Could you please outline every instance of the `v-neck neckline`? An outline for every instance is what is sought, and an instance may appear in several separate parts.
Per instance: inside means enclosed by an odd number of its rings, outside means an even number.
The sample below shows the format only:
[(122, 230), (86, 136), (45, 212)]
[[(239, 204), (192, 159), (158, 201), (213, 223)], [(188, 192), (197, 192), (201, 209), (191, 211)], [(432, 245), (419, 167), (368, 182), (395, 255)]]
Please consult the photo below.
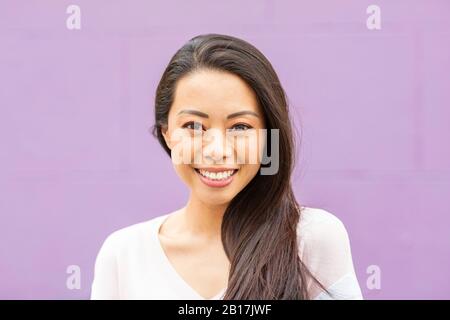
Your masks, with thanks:
[(163, 248), (159, 238), (159, 234), (160, 228), (164, 222), (168, 219), (171, 214), (172, 213), (168, 213), (159, 217), (154, 226), (153, 233), (154, 240), (162, 262), (166, 267), (171, 275), (176, 281), (176, 285), (182, 287), (187, 292), (196, 296), (200, 300), (217, 300), (221, 298), (224, 294), (227, 288), (227, 287), (221, 289), (217, 294), (210, 298), (205, 298), (200, 294), (190, 285), (187, 282), (178, 272), (175, 268), (170, 261)]

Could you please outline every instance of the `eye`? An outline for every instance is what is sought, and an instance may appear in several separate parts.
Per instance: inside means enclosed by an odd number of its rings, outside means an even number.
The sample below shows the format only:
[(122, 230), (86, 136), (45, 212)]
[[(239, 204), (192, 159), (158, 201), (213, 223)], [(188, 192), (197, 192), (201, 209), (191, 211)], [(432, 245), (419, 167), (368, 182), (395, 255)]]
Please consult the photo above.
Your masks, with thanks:
[(191, 121), (186, 123), (181, 127), (184, 128), (185, 128), (193, 130), (202, 130), (203, 128), (202, 124), (199, 122), (193, 121)]
[(233, 131), (244, 131), (252, 128), (252, 127), (246, 124), (242, 123), (237, 123), (239, 124), (235, 124), (231, 129), (228, 130)]

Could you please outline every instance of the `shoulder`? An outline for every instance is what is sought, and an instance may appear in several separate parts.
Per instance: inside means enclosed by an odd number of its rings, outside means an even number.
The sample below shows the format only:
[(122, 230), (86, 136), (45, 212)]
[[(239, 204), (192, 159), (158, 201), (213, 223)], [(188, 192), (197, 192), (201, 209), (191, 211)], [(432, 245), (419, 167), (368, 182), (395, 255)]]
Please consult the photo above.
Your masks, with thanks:
[[(349, 237), (347, 230), (343, 222), (334, 214), (324, 209), (316, 208), (303, 207), (301, 212), (300, 221), (298, 226), (299, 248), (302, 260), (314, 276), (337, 297), (344, 298), (361, 298), (361, 292), (355, 274)], [(320, 288), (314, 287), (310, 290), (315, 297), (321, 292)]]
[(335, 215), (329, 211), (320, 208), (302, 207), (299, 224), (297, 228), (301, 252), (313, 257), (319, 257), (322, 259), (327, 259), (336, 256), (336, 252), (340, 252), (342, 254), (350, 250), (349, 238), (347, 230), (343, 222)]
[(151, 240), (153, 227), (164, 215), (145, 221), (133, 224), (114, 231), (107, 236), (103, 242), (97, 254), (95, 261), (94, 274), (94, 278), (91, 289), (91, 299), (115, 299), (120, 297), (120, 278), (127, 279), (127, 273), (135, 271), (134, 266), (140, 266), (140, 263), (136, 263), (148, 250), (148, 245), (151, 245)]
[(102, 244), (99, 254), (109, 253), (110, 254), (116, 254), (122, 251), (131, 247), (135, 244), (139, 243), (143, 238), (150, 235), (153, 226), (155, 226), (160, 219), (167, 215), (161, 215), (163, 216), (158, 216), (145, 221), (139, 222), (116, 230), (107, 235)]
[(345, 247), (348, 246), (349, 239), (347, 230), (343, 222), (334, 214), (324, 209), (308, 207), (302, 207), (299, 224), (297, 229), (300, 243), (304, 246), (310, 247), (313, 246), (316, 250), (320, 248), (324, 250), (333, 249), (338, 245)]
[(345, 227), (344, 226), (343, 222), (335, 215), (329, 211), (321, 208), (307, 207), (301, 207), (301, 217), (299, 225), (300, 230), (301, 229), (314, 230), (318, 226), (326, 224), (335, 226), (339, 228)]

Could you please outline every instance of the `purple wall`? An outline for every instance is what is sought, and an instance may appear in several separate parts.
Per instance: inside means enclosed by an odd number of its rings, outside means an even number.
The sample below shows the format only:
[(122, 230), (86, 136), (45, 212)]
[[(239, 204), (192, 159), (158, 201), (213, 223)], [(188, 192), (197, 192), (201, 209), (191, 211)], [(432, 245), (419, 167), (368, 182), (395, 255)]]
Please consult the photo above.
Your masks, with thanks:
[[(173, 170), (169, 159), (148, 131), (153, 121), (153, 99), (157, 83), (170, 57), (189, 38), (202, 33), (225, 33), (246, 39), (265, 53), (278, 72), (289, 98), (298, 126), (303, 126), (303, 143), (293, 186), (301, 204), (328, 209), (343, 221), (349, 231), (356, 270), (365, 299), (424, 298), (450, 298), (450, 124), (450, 2), (425, 0), (345, 1), (229, 1), (156, 1), (10, 1), (2, 0), (0, 7), (0, 298), (81, 299), (89, 297), (95, 257), (103, 240), (113, 230), (169, 212), (184, 205), (189, 194)], [(381, 7), (381, 30), (368, 30), (366, 9), (371, 3)], [(68, 30), (66, 9), (72, 3), (81, 7), (81, 30)], [(77, 264), (81, 269), (81, 289), (68, 290), (66, 267)], [(372, 290), (366, 286), (367, 268), (373, 264), (381, 268), (381, 288)]]

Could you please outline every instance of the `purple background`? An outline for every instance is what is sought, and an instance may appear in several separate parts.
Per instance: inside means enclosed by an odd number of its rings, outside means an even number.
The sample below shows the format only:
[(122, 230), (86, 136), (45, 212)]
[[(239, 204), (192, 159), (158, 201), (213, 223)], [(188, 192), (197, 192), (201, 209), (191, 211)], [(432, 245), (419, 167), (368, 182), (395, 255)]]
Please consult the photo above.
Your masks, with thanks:
[[(343, 221), (349, 233), (356, 270), (365, 299), (426, 298), (450, 298), (450, 124), (450, 1), (391, 1), (227, 1), (223, 3), (216, 1), (3, 1), (0, 7), (0, 298), (81, 299), (89, 297), (95, 257), (104, 238), (116, 229), (158, 216), (183, 206), (187, 200), (188, 190), (176, 175), (168, 157), (148, 131), (153, 121), (153, 102), (156, 85), (169, 59), (182, 44), (195, 35), (213, 32), (234, 35), (249, 41), (261, 50), (274, 65), (286, 90), (298, 127), (303, 126), (303, 142), (294, 182), (295, 192), (303, 205), (327, 209)], [(382, 29), (374, 32), (366, 28), (366, 9), (371, 3), (381, 6)], [(82, 29), (74, 32), (66, 28), (66, 7), (77, 3), (81, 8)], [(80, 265), (82, 285), (80, 290), (66, 289), (67, 265)], [(377, 264), (381, 269), (381, 290), (368, 290), (366, 268)]]

